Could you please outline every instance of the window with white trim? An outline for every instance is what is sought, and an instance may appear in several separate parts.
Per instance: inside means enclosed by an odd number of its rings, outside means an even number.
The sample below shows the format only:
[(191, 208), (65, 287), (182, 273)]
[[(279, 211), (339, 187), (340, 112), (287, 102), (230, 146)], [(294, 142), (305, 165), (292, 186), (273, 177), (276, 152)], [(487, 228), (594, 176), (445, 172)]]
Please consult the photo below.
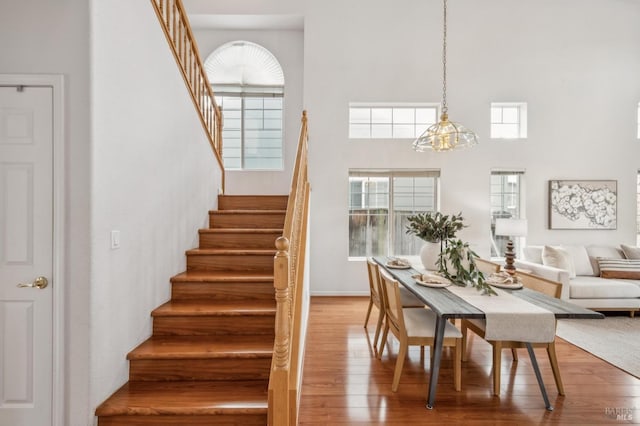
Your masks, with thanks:
[(223, 113), (223, 157), (225, 169), (260, 170), (279, 170), (283, 168), (282, 142), (283, 110), (283, 97), (261, 95), (245, 96), (245, 94), (232, 94), (221, 92), (219, 89), (216, 93), (216, 100)]
[(235, 41), (226, 44), (215, 50), (205, 61), (205, 69), (212, 85), (216, 100), (223, 112), (223, 144), (222, 153), (225, 169), (234, 170), (283, 170), (283, 114), (284, 74), (277, 60), (267, 49), (254, 43), (243, 41)]
[[(511, 170), (492, 170), (491, 175), (490, 195), (491, 199), (491, 257), (503, 257), (504, 253), (509, 236), (495, 236), (495, 223), (497, 218), (523, 219), (522, 214), (524, 211), (524, 172)], [(519, 253), (523, 242), (523, 237), (515, 237), (513, 240), (516, 253)]]
[(417, 255), (424, 242), (415, 236), (406, 233), (407, 217), (414, 214), (427, 211), (436, 211), (438, 207), (438, 199), (439, 171), (379, 170), (350, 170), (349, 175), (349, 258), (363, 258), (369, 256), (396, 255)]
[(492, 139), (523, 139), (527, 137), (527, 103), (491, 103), (491, 116), (490, 131)]
[(438, 114), (438, 106), (434, 104), (408, 104), (400, 103), (396, 104), (382, 103), (349, 103), (349, 139), (414, 139), (419, 136), (430, 126), (436, 122)]

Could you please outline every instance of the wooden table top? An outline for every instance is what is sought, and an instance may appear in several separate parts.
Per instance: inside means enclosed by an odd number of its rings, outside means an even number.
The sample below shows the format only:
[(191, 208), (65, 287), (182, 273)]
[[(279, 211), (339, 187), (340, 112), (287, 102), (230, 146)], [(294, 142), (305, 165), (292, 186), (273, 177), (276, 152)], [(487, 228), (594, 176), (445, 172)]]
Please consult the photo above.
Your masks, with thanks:
[[(407, 269), (400, 269), (388, 268), (386, 264), (388, 257), (378, 256), (373, 259), (380, 265), (420, 300), (438, 315), (447, 318), (485, 318), (485, 313), (445, 288), (432, 288), (419, 285), (412, 276), (421, 272), (413, 268)], [(527, 288), (513, 290), (503, 290), (553, 313), (557, 319), (598, 319), (605, 318), (603, 314), (587, 309), (560, 299), (554, 298)]]

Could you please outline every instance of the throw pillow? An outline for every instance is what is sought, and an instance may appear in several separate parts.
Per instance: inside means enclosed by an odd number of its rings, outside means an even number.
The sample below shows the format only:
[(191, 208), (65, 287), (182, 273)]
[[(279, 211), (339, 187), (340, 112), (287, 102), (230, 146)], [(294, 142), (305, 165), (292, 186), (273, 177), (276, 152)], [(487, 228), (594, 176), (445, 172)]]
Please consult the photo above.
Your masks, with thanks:
[(543, 246), (525, 246), (523, 249), (524, 260), (538, 264), (542, 264), (542, 254)]
[(564, 245), (560, 247), (565, 250), (570, 255), (572, 263), (575, 269), (576, 276), (594, 276), (594, 272), (589, 257), (587, 250), (584, 245)]
[(543, 265), (565, 270), (569, 272), (569, 278), (575, 278), (576, 276), (575, 269), (571, 258), (568, 252), (562, 248), (549, 246), (544, 246), (542, 253), (542, 257)]
[(638, 279), (640, 279), (640, 259), (616, 259), (600, 258), (598, 259), (601, 277), (606, 278)]
[(623, 244), (621, 244), (621, 248), (623, 251), (627, 259), (640, 259), (640, 247), (636, 247)]
[(599, 264), (598, 263), (598, 258), (624, 259), (625, 257), (623, 251), (619, 248), (612, 246), (607, 246), (591, 245), (586, 247), (592, 266), (594, 272), (594, 276), (600, 276)]

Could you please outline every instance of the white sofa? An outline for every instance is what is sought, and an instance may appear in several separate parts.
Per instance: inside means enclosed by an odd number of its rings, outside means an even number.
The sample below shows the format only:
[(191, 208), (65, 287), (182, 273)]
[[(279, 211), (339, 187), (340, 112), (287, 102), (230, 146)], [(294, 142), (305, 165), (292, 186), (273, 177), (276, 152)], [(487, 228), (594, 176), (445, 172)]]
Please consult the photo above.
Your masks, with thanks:
[[(525, 270), (530, 270), (534, 274), (562, 283), (562, 291), (561, 298), (581, 306), (598, 311), (629, 311), (633, 318), (635, 311), (640, 310), (640, 272), (636, 273), (637, 268), (640, 263), (640, 248), (623, 245), (619, 247), (596, 245), (564, 245), (562, 246), (529, 246), (524, 248), (524, 259), (517, 259), (515, 263), (516, 267)], [(630, 273), (618, 273), (617, 269), (612, 273), (607, 264), (607, 259), (617, 259), (614, 263), (631, 264), (633, 269)], [(561, 257), (568, 261), (566, 264), (556, 264), (556, 259), (548, 255), (554, 253), (554, 249), (560, 249)], [(601, 273), (600, 264), (605, 268)], [(617, 278), (606, 278), (611, 275)], [(631, 275), (634, 279), (626, 278)], [(618, 279), (617, 276), (626, 276)]]

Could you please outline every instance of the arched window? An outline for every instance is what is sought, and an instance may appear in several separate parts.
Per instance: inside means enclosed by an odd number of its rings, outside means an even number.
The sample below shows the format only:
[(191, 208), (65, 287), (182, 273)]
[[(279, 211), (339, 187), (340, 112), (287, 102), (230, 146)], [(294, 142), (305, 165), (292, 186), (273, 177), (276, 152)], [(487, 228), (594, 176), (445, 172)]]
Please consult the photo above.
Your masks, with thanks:
[(205, 60), (205, 68), (215, 94), (217, 103), (221, 106), (223, 113), (223, 157), (225, 168), (245, 170), (281, 170), (283, 166), (283, 109), (284, 77), (282, 69), (275, 57), (265, 48), (254, 43), (243, 41), (234, 41), (219, 47)]

